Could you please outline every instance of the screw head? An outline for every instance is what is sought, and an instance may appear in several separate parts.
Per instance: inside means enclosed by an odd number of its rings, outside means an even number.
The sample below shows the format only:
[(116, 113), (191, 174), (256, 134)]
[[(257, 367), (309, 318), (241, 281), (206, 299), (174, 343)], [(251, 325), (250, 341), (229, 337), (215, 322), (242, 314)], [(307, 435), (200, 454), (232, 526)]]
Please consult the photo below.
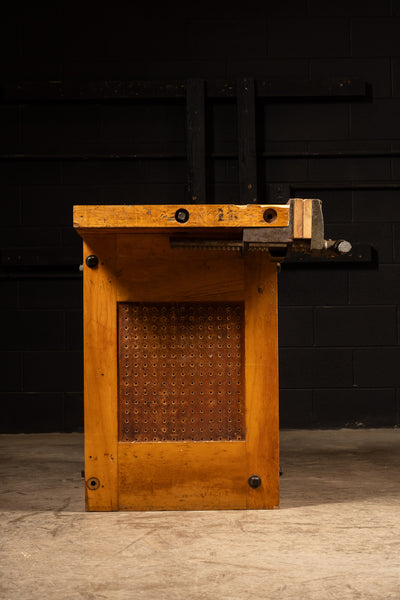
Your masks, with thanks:
[(85, 261), (87, 266), (90, 268), (96, 268), (99, 262), (98, 257), (95, 255), (90, 255), (88, 256), (87, 256)]
[(256, 475), (251, 475), (248, 480), (249, 486), (254, 489), (255, 489), (261, 486), (262, 481), (260, 476)]

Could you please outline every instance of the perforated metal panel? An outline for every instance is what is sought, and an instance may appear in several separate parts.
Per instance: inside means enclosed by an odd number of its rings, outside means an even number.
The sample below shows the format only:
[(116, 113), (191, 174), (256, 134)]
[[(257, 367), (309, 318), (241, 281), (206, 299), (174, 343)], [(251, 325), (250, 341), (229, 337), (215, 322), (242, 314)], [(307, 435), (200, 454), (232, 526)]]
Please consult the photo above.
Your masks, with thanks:
[(239, 303), (118, 303), (119, 364), (119, 441), (187, 441), (242, 440), (245, 436), (243, 353), (244, 305)]

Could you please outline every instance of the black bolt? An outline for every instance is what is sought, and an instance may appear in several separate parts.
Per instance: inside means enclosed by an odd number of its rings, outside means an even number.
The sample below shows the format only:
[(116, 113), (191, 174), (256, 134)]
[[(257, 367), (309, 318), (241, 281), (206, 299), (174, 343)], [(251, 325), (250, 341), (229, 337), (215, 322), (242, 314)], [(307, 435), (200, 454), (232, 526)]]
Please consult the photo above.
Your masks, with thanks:
[(87, 266), (90, 268), (94, 268), (97, 267), (99, 261), (97, 256), (95, 255), (91, 255), (87, 256), (85, 261)]
[(262, 482), (260, 476), (256, 475), (251, 475), (248, 480), (249, 486), (254, 489), (260, 487)]
[(176, 211), (175, 216), (176, 221), (180, 223), (186, 223), (189, 219), (189, 213), (186, 209), (182, 208), (181, 208)]

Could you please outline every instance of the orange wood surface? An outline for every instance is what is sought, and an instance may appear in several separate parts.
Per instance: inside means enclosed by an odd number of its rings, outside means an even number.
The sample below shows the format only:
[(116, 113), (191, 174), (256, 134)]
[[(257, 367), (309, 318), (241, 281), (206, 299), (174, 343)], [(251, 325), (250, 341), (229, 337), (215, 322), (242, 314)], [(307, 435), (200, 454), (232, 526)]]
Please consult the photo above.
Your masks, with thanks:
[(293, 219), (293, 235), (294, 239), (311, 239), (312, 235), (312, 211), (313, 199), (308, 199), (294, 198)]
[(299, 239), (303, 238), (303, 199), (299, 198), (294, 198), (293, 217), (293, 233), (294, 239)]
[[(105, 236), (99, 231), (95, 233), (84, 232), (84, 257), (95, 253), (101, 261), (96, 269), (84, 268), (85, 328), (85, 478), (97, 477), (101, 483), (99, 489), (86, 489), (88, 510), (147, 510), (166, 509), (275, 508), (279, 505), (278, 422), (277, 301), (276, 264), (270, 262), (267, 253), (255, 252), (242, 259), (239, 253), (210, 250), (190, 251), (170, 248), (167, 235), (112, 234)], [(246, 440), (242, 442), (224, 441), (184, 442), (118, 442), (117, 301), (137, 302), (194, 301), (230, 301), (245, 302), (245, 376)], [(260, 475), (263, 486), (254, 490), (248, 486), (248, 477), (254, 474)]]
[(96, 269), (91, 269), (84, 265), (84, 409), (85, 431), (85, 482), (94, 477), (100, 481), (99, 489), (90, 489), (86, 484), (86, 506), (88, 510), (118, 510), (117, 461), (117, 367), (116, 356), (117, 342), (116, 319), (116, 278), (111, 268), (114, 260), (116, 246), (114, 238), (95, 235), (87, 236), (84, 245), (84, 257), (93, 254), (98, 256), (100, 264)]
[(312, 235), (312, 207), (313, 203), (312, 199), (303, 199), (303, 239), (311, 239)]
[(244, 288), (244, 262), (239, 252), (197, 250), (171, 249), (167, 235), (121, 234), (117, 236), (117, 258), (118, 284), (117, 295), (118, 301), (181, 301), (202, 300), (239, 300), (243, 298)]
[(264, 508), (276, 508), (279, 504), (279, 392), (278, 369), (278, 326), (277, 303), (277, 274), (276, 263), (271, 263), (266, 253), (250, 253), (246, 258), (245, 273), (245, 367), (246, 427), (247, 431), (246, 444), (249, 476), (255, 474), (261, 477), (262, 485), (257, 489), (247, 488), (247, 507), (255, 509)]
[(176, 442), (156, 443), (120, 443), (118, 448), (119, 452), (119, 501), (121, 510), (193, 510), (246, 509), (246, 494), (248, 485), (246, 477), (246, 442)]
[[(128, 206), (108, 205), (92, 206), (88, 205), (74, 206), (74, 228), (83, 229), (99, 228), (105, 231), (110, 230), (165, 228), (180, 231), (199, 227), (218, 228), (263, 227), (283, 227), (289, 224), (289, 205), (213, 205), (132, 205)], [(189, 220), (185, 223), (178, 223), (175, 218), (175, 213), (180, 208), (186, 208), (190, 214)], [(277, 217), (275, 221), (271, 222), (264, 221), (264, 214), (267, 208), (272, 208), (276, 211)]]

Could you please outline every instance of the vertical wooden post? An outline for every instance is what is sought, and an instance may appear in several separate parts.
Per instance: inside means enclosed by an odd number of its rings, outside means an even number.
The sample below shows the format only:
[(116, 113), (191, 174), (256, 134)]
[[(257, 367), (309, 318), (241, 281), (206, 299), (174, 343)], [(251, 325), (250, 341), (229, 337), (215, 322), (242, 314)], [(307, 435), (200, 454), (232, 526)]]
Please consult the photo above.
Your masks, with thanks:
[[(110, 269), (115, 259), (115, 236), (94, 235), (86, 235), (84, 246), (84, 358), (85, 380), (84, 386), (85, 404), (85, 474), (86, 508), (92, 511), (107, 511), (118, 510), (118, 423), (117, 402), (118, 398), (117, 375), (116, 284), (115, 277)], [(85, 264), (85, 258), (89, 255), (97, 255), (98, 267), (90, 268)]]
[(206, 203), (206, 168), (205, 145), (205, 91), (204, 80), (198, 79), (188, 79), (186, 87), (186, 98), (187, 148), (188, 174), (188, 180), (189, 202), (197, 204)]
[(238, 145), (239, 167), (240, 203), (245, 204), (258, 203), (257, 186), (257, 165), (256, 142), (255, 101), (255, 93), (254, 80), (250, 78), (237, 81), (237, 102), (238, 124)]
[(277, 270), (276, 263), (271, 262), (267, 254), (251, 252), (246, 258), (245, 282), (246, 405), (248, 470), (249, 477), (254, 474), (260, 476), (262, 484), (258, 489), (247, 488), (247, 509), (268, 508), (277, 508), (279, 504), (279, 386), (278, 353), (277, 286)]

